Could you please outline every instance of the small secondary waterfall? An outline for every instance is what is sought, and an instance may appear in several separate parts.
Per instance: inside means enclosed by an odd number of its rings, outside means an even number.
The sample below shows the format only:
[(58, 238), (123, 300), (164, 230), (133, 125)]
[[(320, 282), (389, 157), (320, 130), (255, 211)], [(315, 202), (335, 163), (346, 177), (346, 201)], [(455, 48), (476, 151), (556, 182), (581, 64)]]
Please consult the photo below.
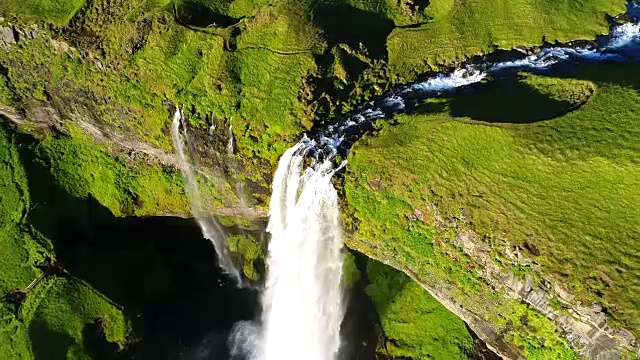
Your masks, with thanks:
[(300, 359), (319, 360), (336, 359), (340, 344), (339, 332), (343, 313), (340, 283), (343, 257), (337, 193), (330, 181), (335, 171), (332, 161), (328, 160), (305, 168), (305, 156), (308, 150), (302, 142), (284, 152), (274, 177), (272, 196), (270, 202), (270, 217), (268, 229), (272, 236), (269, 248), (267, 282), (263, 297), (263, 323), (262, 348), (258, 352), (262, 360)]
[(201, 200), (201, 195), (195, 171), (188, 159), (186, 154), (184, 141), (187, 137), (186, 131), (181, 135), (180, 128), (181, 122), (183, 118), (181, 111), (177, 107), (173, 118), (171, 131), (173, 143), (178, 155), (179, 164), (185, 185), (185, 190), (191, 203), (192, 214), (193, 214), (202, 231), (204, 237), (212, 242), (216, 251), (220, 267), (241, 286), (243, 280), (238, 270), (235, 266), (232, 260), (225, 242), (225, 231), (215, 218), (206, 213)]
[(228, 132), (228, 136), (227, 151), (228, 155), (233, 156), (234, 152), (234, 141), (233, 134), (232, 125), (229, 125)]

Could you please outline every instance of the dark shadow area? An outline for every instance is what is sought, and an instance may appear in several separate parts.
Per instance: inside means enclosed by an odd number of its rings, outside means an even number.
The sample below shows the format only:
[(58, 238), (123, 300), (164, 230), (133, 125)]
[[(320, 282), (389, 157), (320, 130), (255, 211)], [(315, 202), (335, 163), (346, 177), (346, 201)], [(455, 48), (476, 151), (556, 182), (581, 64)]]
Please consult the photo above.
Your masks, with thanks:
[(430, 0), (403, 0), (403, 1), (406, 5), (413, 13), (423, 11), (430, 4)]
[(379, 316), (373, 303), (364, 290), (369, 282), (366, 275), (366, 265), (368, 258), (362, 254), (354, 251), (350, 251), (356, 258), (356, 265), (361, 275), (360, 279), (349, 289), (345, 296), (346, 302), (345, 314), (341, 328), (341, 335), (342, 343), (338, 359), (343, 360), (368, 360), (376, 358), (376, 353), (377, 343), (382, 331)]
[(355, 49), (359, 49), (362, 43), (367, 49), (371, 58), (378, 59), (387, 59), (386, 41), (388, 36), (394, 28), (394, 21), (374, 13), (358, 9), (346, 4), (319, 4), (315, 9), (313, 15), (313, 23), (323, 29), (330, 47), (340, 43), (344, 43)]
[[(103, 358), (169, 359), (177, 357), (206, 334), (215, 333), (225, 338), (236, 321), (254, 319), (258, 305), (258, 293), (254, 290), (237, 288), (234, 282), (223, 274), (217, 264), (215, 251), (212, 244), (202, 237), (199, 227), (190, 219), (163, 217), (133, 218), (117, 218), (94, 199), (75, 198), (58, 188), (48, 170), (35, 158), (31, 149), (24, 145), (21, 150), (22, 161), (26, 165), (33, 209), (29, 212), (28, 222), (53, 242), (58, 263), (74, 277), (86, 282), (123, 309), (126, 316), (131, 320), (135, 338), (142, 339), (115, 355), (111, 346), (103, 341), (99, 324), (88, 325), (84, 331), (86, 344), (92, 347), (88, 351), (101, 353)], [(227, 343), (223, 342), (220, 347), (210, 349), (217, 359), (228, 358)], [(47, 340), (40, 348), (55, 351), (65, 341)], [(20, 135), (22, 145), (34, 141), (28, 136)], [(32, 331), (44, 331), (38, 327)]]
[(465, 323), (467, 330), (471, 335), (473, 339), (473, 347), (471, 351), (467, 357), (471, 360), (502, 360), (502, 357), (499, 356), (490, 349), (488, 347), (486, 343), (479, 338), (475, 332)]
[(367, 63), (352, 55), (346, 51), (338, 47), (337, 52), (342, 66), (346, 73), (348, 82), (356, 82), (360, 76), (369, 66)]
[[(447, 104), (445, 101), (441, 101), (437, 102), (430, 99), (419, 99), (421, 100), (407, 101), (406, 104), (406, 113), (411, 114), (431, 114), (440, 113), (446, 110)], [(392, 118), (389, 122), (393, 125), (397, 124), (396, 120)]]
[(84, 349), (86, 349), (93, 360), (107, 360), (112, 359), (114, 354), (115, 354), (120, 350), (117, 344), (108, 341), (104, 332), (104, 328), (101, 320), (98, 319), (92, 323), (86, 324), (82, 332)]
[(34, 358), (37, 360), (53, 360), (66, 359), (68, 350), (75, 341), (67, 334), (59, 332), (49, 328), (47, 324), (41, 321), (35, 320), (31, 322), (29, 329), (29, 336), (31, 340)]
[(453, 95), (450, 105), (451, 115), (457, 117), (469, 117), (475, 120), (484, 121), (492, 123), (532, 123), (552, 119), (579, 108), (583, 104), (576, 104), (566, 101), (559, 101), (537, 91), (526, 83), (521, 82), (518, 76), (507, 74), (507, 75), (495, 78), (491, 81), (472, 85), (460, 90)]
[(175, 4), (175, 15), (178, 22), (187, 26), (200, 27), (216, 26), (219, 27), (226, 27), (234, 25), (238, 23), (240, 19), (234, 18), (217, 12), (205, 5), (195, 1), (182, 1)]

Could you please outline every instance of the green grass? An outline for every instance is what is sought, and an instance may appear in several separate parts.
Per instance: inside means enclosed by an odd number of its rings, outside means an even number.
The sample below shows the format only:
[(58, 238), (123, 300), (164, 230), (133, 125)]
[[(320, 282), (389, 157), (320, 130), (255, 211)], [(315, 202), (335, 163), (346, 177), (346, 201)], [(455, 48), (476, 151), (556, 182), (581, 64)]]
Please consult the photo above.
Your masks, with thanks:
[(14, 310), (12, 305), (0, 303), (0, 342), (3, 346), (0, 346), (0, 359), (32, 359), (33, 355), (31, 349), (27, 326), (21, 321), (14, 316)]
[[(72, 279), (46, 278), (28, 293), (26, 301), (18, 307), (0, 301), (0, 359), (62, 358), (87, 358), (88, 354), (85, 348), (83, 331), (87, 325), (99, 319), (108, 341), (118, 343), (123, 341), (128, 329), (121, 311), (100, 294), (83, 283)], [(21, 161), (20, 148), (28, 145), (19, 143), (23, 139), (2, 127), (0, 131), (0, 231), (0, 249), (3, 255), (0, 261), (0, 294), (4, 295), (9, 291), (26, 288), (41, 272), (36, 266), (43, 262), (46, 256), (55, 256), (51, 251), (51, 244), (26, 221), (26, 216), (33, 206), (30, 202), (29, 188), (26, 171)]]
[(399, 271), (376, 261), (368, 261), (367, 266), (367, 275), (371, 283), (366, 287), (366, 291), (373, 301), (380, 317), (385, 337), (385, 343), (384, 347), (389, 355), (395, 357), (406, 357), (414, 359), (467, 359), (471, 349), (473, 341), (463, 322), (456, 316), (445, 308), (425, 290), (406, 275)]
[[(247, 17), (235, 27), (241, 31), (233, 41), (238, 50), (234, 52), (227, 51), (224, 38), (229, 42), (231, 30), (212, 28), (197, 32), (174, 23), (171, 7), (164, 3), (136, 2), (108, 6), (100, 2), (92, 3), (84, 16), (72, 26), (91, 33), (92, 37), (71, 37), (67, 40), (73, 46), (103, 55), (98, 60), (107, 70), (103, 73), (93, 60), (83, 59), (77, 51), (58, 53), (52, 50), (46, 39), (32, 41), (11, 52), (3, 62), (9, 69), (9, 78), (22, 100), (51, 98), (65, 114), (79, 111), (86, 120), (102, 129), (131, 136), (170, 151), (172, 147), (168, 131), (169, 115), (164, 101), (170, 100), (185, 107), (194, 126), (205, 130), (204, 117), (213, 114), (222, 124), (217, 130), (226, 137), (226, 123), (232, 124), (237, 148), (247, 171), (241, 176), (266, 188), (269, 184), (268, 178), (279, 156), (300, 134), (311, 126), (311, 115), (306, 113), (298, 94), (304, 77), (317, 69), (311, 51), (323, 45), (317, 29), (308, 20), (310, 15), (304, 5), (289, 1), (270, 6), (258, 1), (237, 2), (213, 10), (236, 17)], [(66, 106), (72, 103), (76, 105), (73, 109)]]
[[(1, 60), (9, 70), (9, 78), (23, 104), (33, 99), (53, 102), (64, 115), (77, 113), (101, 129), (119, 133), (170, 151), (172, 147), (168, 132), (167, 100), (185, 106), (193, 124), (202, 130), (208, 126), (203, 119), (213, 113), (219, 122), (218, 131), (223, 136), (228, 123), (232, 124), (238, 153), (246, 172), (234, 175), (268, 189), (270, 176), (280, 154), (317, 120), (322, 120), (323, 112), (311, 113), (302, 95), (303, 81), (308, 75), (318, 75), (322, 65), (315, 56), (331, 50), (327, 45), (348, 44), (366, 63), (351, 76), (359, 84), (340, 101), (331, 102), (331, 107), (345, 109), (382, 90), (375, 83), (385, 84), (386, 72), (378, 74), (366, 62), (384, 68), (389, 49), (388, 67), (406, 77), (429, 69), (424, 64), (439, 65), (489, 51), (494, 43), (503, 48), (541, 43), (542, 38), (566, 40), (592, 37), (607, 30), (606, 15), (623, 12), (624, 1), (590, 0), (577, 7), (567, 1), (538, 0), (534, 2), (487, 0), (466, 1), (456, 6), (449, 0), (432, 1), (428, 7), (411, 12), (406, 4), (391, 0), (307, 1), (282, 1), (271, 4), (263, 0), (221, 1), (197, 1), (201, 11), (242, 20), (227, 28), (211, 26), (194, 31), (174, 22), (171, 1), (138, 0), (110, 3), (99, 1), (89, 3), (83, 11), (56, 39), (64, 40), (77, 49), (61, 53), (54, 52), (44, 34), (40, 39), (23, 43)], [(82, 4), (42, 0), (29, 0), (30, 4), (47, 4), (47, 14), (66, 13)], [(14, 9), (30, 9), (17, 0), (9, 0), (4, 6), (6, 13), (24, 14)], [(423, 24), (418, 29), (395, 29), (388, 38), (378, 27)], [(352, 20), (349, 24), (336, 25), (331, 21), (337, 14)], [(361, 27), (362, 39), (351, 39), (349, 33)], [(323, 98), (321, 89), (305, 88)], [(82, 56), (78, 50), (90, 50), (91, 57)], [(236, 52), (226, 50), (226, 46), (235, 46)], [(188, 3), (176, 0), (178, 8)]]
[(252, 236), (244, 234), (229, 234), (227, 236), (226, 243), (229, 249), (236, 259), (236, 263), (241, 264), (244, 275), (249, 279), (255, 281), (259, 280), (261, 275), (256, 267), (256, 262), (261, 260), (264, 264), (264, 254), (260, 242)]
[[(61, 279), (53, 279), (44, 285), (38, 294), (34, 294), (28, 301), (37, 302), (37, 309), (29, 309), (30, 303), (25, 304), (21, 314), (25, 321), (29, 321), (29, 332), (33, 349), (36, 355), (55, 354), (66, 355), (67, 358), (87, 358), (87, 351), (84, 347), (83, 340), (83, 331), (87, 325), (97, 320), (101, 321), (102, 327), (108, 342), (124, 342), (128, 328), (122, 312), (107, 300), (104, 296), (82, 283)], [(26, 309), (32, 310), (31, 314), (27, 313)]]
[(17, 148), (13, 137), (0, 128), (0, 250), (3, 255), (0, 259), (0, 295), (8, 291), (25, 288), (31, 281), (37, 277), (40, 271), (33, 267), (42, 257), (39, 253), (43, 250), (30, 234), (23, 230), (22, 221), (30, 206), (26, 174), (20, 160)]
[(13, 104), (15, 100), (12, 92), (10, 88), (9, 87), (9, 82), (5, 75), (1, 74), (0, 75), (0, 105), (11, 105)]
[[(47, 101), (60, 112), (72, 137), (48, 136), (37, 147), (39, 157), (64, 189), (79, 197), (93, 196), (117, 215), (145, 215), (189, 212), (179, 175), (158, 166), (136, 165), (96, 145), (66, 120), (76, 115), (105, 132), (143, 141), (170, 152), (168, 101), (185, 106), (201, 153), (223, 148), (227, 125), (232, 123), (242, 178), (268, 193), (270, 176), (281, 153), (319, 118), (305, 103), (305, 90), (330, 98), (339, 96), (303, 86), (305, 77), (323, 72), (319, 55), (329, 50), (339, 55), (336, 74), (359, 84), (341, 100), (345, 107), (381, 91), (365, 85), (396, 78), (411, 79), (419, 73), (498, 48), (538, 45), (544, 41), (589, 39), (608, 30), (607, 16), (623, 12), (625, 0), (534, 0), (432, 0), (429, 6), (411, 15), (396, 0), (283, 1), (272, 4), (264, 0), (198, 1), (216, 14), (243, 19), (232, 28), (188, 29), (175, 23), (169, 0), (92, 1), (72, 20), (84, 1), (10, 0), (0, 4), (0, 14), (25, 25), (41, 19), (58, 26), (51, 31), (42, 26), (40, 39), (23, 41), (1, 57), (0, 64), (8, 69), (8, 78), (0, 77), (0, 103), (13, 102), (24, 108)], [(450, 244), (456, 232), (436, 230), (430, 218), (426, 225), (406, 219), (417, 208), (430, 215), (427, 204), (435, 202), (444, 216), (465, 214), (476, 231), (492, 239), (503, 235), (518, 245), (530, 240), (541, 252), (542, 270), (570, 286), (582, 300), (603, 303), (614, 315), (616, 321), (637, 331), (637, 305), (632, 296), (638, 292), (638, 252), (630, 246), (637, 239), (639, 219), (628, 209), (638, 201), (637, 141), (638, 82), (631, 67), (610, 68), (606, 71), (586, 70), (569, 80), (524, 75), (503, 88), (420, 105), (430, 113), (403, 115), (397, 128), (386, 128), (356, 147), (349, 165), (346, 188), (348, 211), (358, 229), (350, 244), (378, 258), (393, 260), (394, 266), (411, 270), (432, 285), (455, 284), (451, 291), (462, 301), (486, 301), (497, 304), (493, 313), (522, 313), (522, 305), (488, 297), (489, 287), (471, 271), (472, 263)], [(38, 252), (21, 246), (32, 242), (19, 223), (29, 204), (27, 195), (21, 195), (11, 156), (1, 152), (0, 170), (7, 193), (2, 193), (3, 244), (13, 255), (0, 261), (0, 266), (11, 267), (38, 259)], [(534, 357), (560, 356), (565, 346), (548, 321), (537, 328), (507, 332), (513, 341)], [(326, 19), (318, 19), (320, 5), (346, 5), (352, 28), (367, 25), (361, 39), (348, 39), (350, 26), (331, 28), (335, 13), (329, 11)], [(28, 267), (7, 274), (4, 287), (19, 287), (35, 273)], [(214, 184), (211, 194), (216, 206), (229, 205), (228, 184)], [(206, 137), (205, 116), (215, 113), (217, 137)], [(54, 51), (47, 36), (69, 43), (72, 48), (65, 52)], [(390, 25), (402, 26), (423, 23), (416, 28), (395, 28), (388, 37), (379, 27)], [(348, 45), (349, 54), (329, 49), (329, 41)], [(367, 184), (378, 177), (385, 188), (376, 192)], [(541, 345), (540, 337), (553, 338), (549, 346)], [(385, 70), (374, 76), (371, 64)], [(238, 51), (224, 49), (229, 44)]]
[[(527, 254), (541, 264), (540, 272), (566, 287), (586, 303), (600, 303), (608, 309), (615, 325), (626, 327), (637, 334), (640, 328), (636, 295), (640, 289), (640, 280), (636, 275), (640, 266), (637, 245), (640, 219), (634, 209), (640, 198), (639, 148), (637, 143), (640, 96), (636, 90), (640, 82), (633, 64), (585, 66), (569, 79), (527, 77), (521, 80), (540, 93), (569, 102), (577, 92), (566, 91), (566, 87), (579, 88), (589, 81), (596, 91), (584, 106), (552, 119), (531, 124), (516, 124), (547, 110), (526, 106), (527, 98), (515, 103), (503, 98), (500, 103), (501, 92), (457, 96), (450, 100), (428, 102), (418, 107), (419, 111), (434, 110), (430, 113), (398, 116), (399, 126), (384, 126), (377, 136), (369, 137), (357, 144), (351, 156), (346, 181), (347, 210), (355, 216), (357, 228), (355, 239), (366, 252), (387, 257), (422, 274), (437, 273), (463, 289), (473, 289), (480, 300), (487, 290), (473, 278), (473, 272), (464, 273), (464, 259), (447, 249), (455, 235), (435, 230), (434, 205), (444, 219), (463, 213), (469, 228), (488, 239), (506, 238), (514, 245), (532, 244), (541, 255)], [(464, 109), (487, 119), (519, 109), (522, 118), (514, 117), (513, 124), (478, 122), (470, 118), (451, 117), (460, 102), (473, 107)], [(413, 213), (415, 208), (427, 214), (426, 225), (406, 220), (406, 215)], [(379, 178), (384, 188), (376, 191), (368, 183)], [(475, 103), (467, 97), (480, 96)]]
[(514, 308), (514, 312), (510, 315), (511, 326), (515, 329), (511, 334), (509, 340), (524, 350), (524, 355), (529, 359), (556, 359), (569, 360), (577, 358), (571, 348), (563, 341), (558, 338), (558, 335), (553, 328), (548, 325), (548, 320), (545, 316), (525, 305)]
[(614, 16), (625, 12), (626, 0), (597, 0), (576, 2), (571, 0), (469, 0), (465, 1), (443, 0), (432, 0), (425, 14), (433, 20), (417, 28), (393, 30), (388, 39), (389, 63), (393, 71), (408, 79), (433, 67), (437, 68), (443, 64), (462, 61), (471, 56), (491, 52), (495, 47), (508, 50), (518, 46), (539, 46), (545, 41), (552, 42), (564, 42), (582, 39), (594, 40), (597, 35), (609, 32), (608, 15)]
[(350, 288), (360, 281), (362, 275), (356, 264), (356, 259), (354, 255), (350, 252), (346, 251), (344, 254), (344, 258), (343, 262), (341, 283), (342, 287), (346, 289)]
[(180, 174), (172, 169), (165, 169), (158, 165), (134, 164), (115, 158), (92, 142), (89, 138), (78, 130), (74, 130), (71, 136), (49, 136), (36, 145), (36, 151), (40, 159), (50, 171), (59, 186), (72, 196), (79, 197), (93, 197), (106, 207), (116, 216), (131, 215), (143, 216), (153, 214), (185, 214), (191, 211), (186, 197)]
[(44, 19), (57, 26), (62, 27), (68, 24), (71, 19), (82, 7), (85, 3), (85, 0), (28, 0), (24, 1), (3, 1), (0, 5), (0, 15), (9, 18), (16, 15), (25, 15), (33, 19)]

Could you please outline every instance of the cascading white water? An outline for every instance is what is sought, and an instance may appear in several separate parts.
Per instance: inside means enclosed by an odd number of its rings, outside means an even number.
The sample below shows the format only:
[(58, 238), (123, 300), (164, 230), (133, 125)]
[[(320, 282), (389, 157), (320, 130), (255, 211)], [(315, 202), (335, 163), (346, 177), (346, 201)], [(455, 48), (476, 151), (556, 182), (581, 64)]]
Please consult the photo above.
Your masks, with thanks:
[(227, 151), (228, 155), (232, 156), (234, 153), (234, 145), (233, 130), (232, 125), (229, 125), (228, 132), (228, 136)]
[(204, 237), (212, 242), (216, 252), (220, 267), (241, 286), (242, 279), (238, 270), (235, 266), (232, 260), (225, 242), (225, 232), (222, 227), (215, 218), (207, 214), (201, 201), (201, 195), (195, 172), (186, 155), (184, 139), (187, 138), (186, 130), (182, 135), (180, 132), (180, 125), (183, 117), (180, 110), (176, 109), (172, 123), (172, 139), (178, 156), (179, 164), (185, 185), (185, 189), (191, 203), (192, 214), (193, 214), (202, 231)]
[[(262, 299), (263, 310), (261, 323), (244, 321), (237, 323), (230, 337), (231, 355), (237, 358), (256, 360), (285, 360), (292, 359), (333, 360), (337, 357), (340, 345), (339, 331), (343, 313), (340, 283), (342, 264), (342, 244), (337, 195), (330, 181), (336, 170), (333, 163), (344, 140), (351, 136), (342, 157), (348, 153), (348, 146), (362, 134), (357, 128), (377, 119), (392, 116), (405, 110), (405, 101), (427, 98), (439, 93), (478, 83), (501, 71), (512, 69), (527, 71), (543, 71), (568, 60), (600, 61), (637, 59), (640, 46), (640, 7), (632, 2), (628, 7), (632, 23), (613, 26), (611, 34), (603, 45), (575, 47), (561, 46), (544, 47), (537, 53), (523, 58), (497, 62), (483, 62), (462, 67), (451, 72), (438, 74), (424, 81), (412, 84), (325, 127), (320, 129), (312, 139), (305, 137), (281, 157), (274, 179), (268, 230), (272, 236), (269, 248), (267, 281)], [(233, 152), (232, 132), (230, 128), (229, 153)], [(314, 159), (314, 166), (304, 166), (307, 159)]]
[(305, 359), (314, 360), (331, 360), (336, 358), (340, 344), (339, 332), (343, 313), (340, 283), (343, 257), (337, 193), (330, 181), (335, 171), (331, 160), (305, 169), (305, 146), (301, 142), (284, 153), (274, 177), (272, 197), (270, 203), (270, 217), (268, 229), (272, 236), (269, 246), (267, 282), (263, 296), (263, 320), (261, 348), (258, 353), (261, 360)]

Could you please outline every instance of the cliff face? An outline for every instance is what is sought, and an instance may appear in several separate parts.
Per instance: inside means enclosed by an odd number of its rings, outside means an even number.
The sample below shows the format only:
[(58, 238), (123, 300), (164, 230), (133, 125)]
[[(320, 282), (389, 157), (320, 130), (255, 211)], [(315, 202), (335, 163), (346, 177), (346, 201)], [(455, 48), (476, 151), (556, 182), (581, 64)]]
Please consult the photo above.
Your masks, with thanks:
[[(146, 1), (79, 2), (54, 12), (39, 6), (0, 6), (0, 116), (47, 142), (42, 148), (60, 185), (79, 196), (93, 196), (116, 216), (189, 215), (189, 210), (171, 146), (169, 118), (178, 104), (188, 117), (189, 146), (206, 190), (207, 206), (218, 215), (250, 218), (265, 217), (272, 172), (280, 155), (304, 133), (401, 82), (411, 81), (420, 75), (493, 50), (541, 45), (542, 41), (589, 39), (608, 30), (606, 16), (624, 12), (624, 1), (590, 1), (579, 9), (569, 9), (552, 1), (542, 1), (536, 10), (518, 2), (497, 5), (490, 1), (454, 6), (450, 1), (412, 2), (321, 1), (316, 3), (284, 2), (237, 1)], [(351, 156), (343, 190), (349, 246), (407, 273), (506, 357), (614, 357), (637, 350), (638, 310), (632, 298), (638, 291), (637, 260), (634, 256), (633, 199), (637, 199), (637, 148), (630, 137), (637, 129), (637, 81), (624, 78), (625, 67), (605, 73), (590, 68), (576, 76), (520, 78), (480, 93), (423, 103), (416, 114), (402, 115), (393, 129), (385, 126), (357, 146)], [(546, 122), (528, 123), (536, 109), (552, 105), (562, 110)], [(620, 205), (611, 218), (605, 215), (612, 200)], [(613, 241), (619, 250), (611, 251), (604, 244)], [(595, 224), (573, 232), (585, 222)], [(503, 94), (500, 100), (483, 94)]]

